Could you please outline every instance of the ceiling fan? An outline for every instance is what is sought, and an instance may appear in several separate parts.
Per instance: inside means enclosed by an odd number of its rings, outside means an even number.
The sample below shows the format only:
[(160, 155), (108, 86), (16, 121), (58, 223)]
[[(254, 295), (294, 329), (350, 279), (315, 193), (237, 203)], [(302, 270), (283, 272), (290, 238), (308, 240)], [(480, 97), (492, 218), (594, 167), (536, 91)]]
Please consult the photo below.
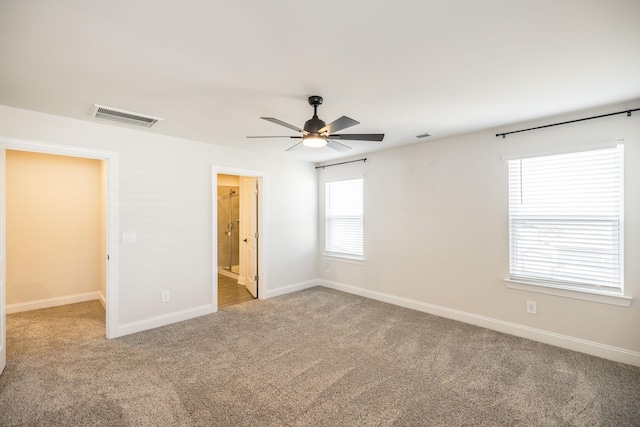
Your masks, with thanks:
[(305, 123), (303, 129), (274, 118), (268, 117), (260, 117), (263, 119), (299, 132), (303, 135), (299, 136), (249, 136), (246, 138), (282, 138), (303, 139), (285, 151), (289, 151), (297, 149), (303, 146), (317, 148), (327, 146), (337, 151), (342, 152), (352, 148), (336, 140), (344, 140), (382, 141), (385, 134), (335, 134), (333, 133), (359, 124), (359, 122), (348, 117), (343, 116), (332, 122), (327, 124), (317, 116), (317, 107), (322, 104), (323, 100), (321, 96), (314, 95), (308, 98), (308, 102), (314, 109), (313, 117)]

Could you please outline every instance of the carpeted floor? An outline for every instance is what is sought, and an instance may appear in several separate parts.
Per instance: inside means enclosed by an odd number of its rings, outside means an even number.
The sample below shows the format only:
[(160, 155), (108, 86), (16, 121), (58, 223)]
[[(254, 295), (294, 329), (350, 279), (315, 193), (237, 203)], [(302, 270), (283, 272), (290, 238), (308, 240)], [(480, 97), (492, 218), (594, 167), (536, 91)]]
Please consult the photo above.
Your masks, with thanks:
[(344, 293), (319, 287), (264, 301), (253, 301), (226, 308), (215, 314), (113, 340), (104, 339), (104, 312), (98, 301), (11, 315), (8, 319), (8, 364), (0, 380), (0, 426), (449, 426), (640, 426), (640, 368), (616, 363)]

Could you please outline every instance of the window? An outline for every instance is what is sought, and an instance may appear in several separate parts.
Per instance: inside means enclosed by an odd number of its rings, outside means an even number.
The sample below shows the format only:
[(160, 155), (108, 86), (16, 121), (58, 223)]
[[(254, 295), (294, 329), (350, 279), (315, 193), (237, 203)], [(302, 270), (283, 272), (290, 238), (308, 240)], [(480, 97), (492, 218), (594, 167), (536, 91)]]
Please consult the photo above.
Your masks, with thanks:
[(623, 146), (573, 153), (509, 160), (510, 279), (566, 289), (572, 287), (582, 290), (621, 292), (623, 285), (623, 225), (622, 221), (623, 201)]
[(327, 255), (357, 258), (363, 258), (363, 178), (329, 182), (325, 183), (325, 250)]

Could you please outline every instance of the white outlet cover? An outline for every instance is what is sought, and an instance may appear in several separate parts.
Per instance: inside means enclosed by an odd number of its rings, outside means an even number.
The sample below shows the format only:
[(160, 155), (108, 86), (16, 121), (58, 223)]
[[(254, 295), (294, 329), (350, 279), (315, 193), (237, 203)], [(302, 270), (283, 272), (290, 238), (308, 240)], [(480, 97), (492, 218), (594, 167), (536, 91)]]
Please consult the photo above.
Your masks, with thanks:
[(136, 243), (137, 239), (137, 233), (134, 231), (124, 231), (122, 234), (122, 242), (125, 243)]
[(537, 314), (537, 305), (536, 301), (527, 300), (527, 312), (531, 314)]
[(170, 291), (167, 290), (162, 292), (162, 302), (169, 302), (170, 300)]

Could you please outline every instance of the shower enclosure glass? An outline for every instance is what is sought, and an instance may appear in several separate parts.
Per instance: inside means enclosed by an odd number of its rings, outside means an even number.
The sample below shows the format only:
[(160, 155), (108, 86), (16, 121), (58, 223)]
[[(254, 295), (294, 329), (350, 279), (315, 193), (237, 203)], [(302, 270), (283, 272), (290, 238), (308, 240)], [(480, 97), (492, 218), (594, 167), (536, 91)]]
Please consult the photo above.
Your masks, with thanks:
[(218, 201), (217, 205), (218, 217), (218, 266), (223, 269), (237, 274), (239, 262), (239, 187), (229, 186), (218, 186)]

